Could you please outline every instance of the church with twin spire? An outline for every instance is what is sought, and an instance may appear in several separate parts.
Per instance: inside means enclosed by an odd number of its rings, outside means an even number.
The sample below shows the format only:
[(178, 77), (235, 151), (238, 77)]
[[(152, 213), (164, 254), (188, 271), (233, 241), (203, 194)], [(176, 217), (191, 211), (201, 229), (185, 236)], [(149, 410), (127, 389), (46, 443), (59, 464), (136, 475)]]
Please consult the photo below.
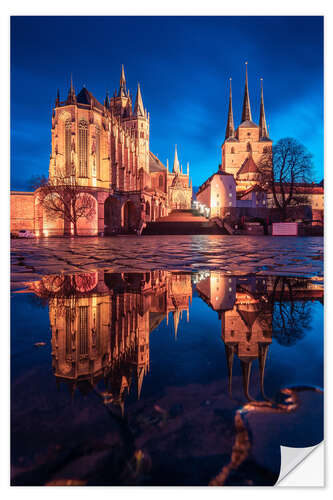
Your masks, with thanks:
[(245, 210), (255, 208), (267, 208), (267, 197), (262, 185), (262, 180), (267, 177), (272, 167), (271, 159), (272, 141), (269, 136), (265, 113), (262, 78), (261, 82), (260, 107), (259, 125), (254, 122), (252, 116), (249, 91), (247, 64), (246, 62), (245, 83), (241, 121), (236, 129), (234, 120), (231, 77), (230, 81), (228, 115), (225, 136), (222, 146), (221, 162), (216, 173), (209, 177), (198, 189), (196, 196), (198, 203), (207, 208), (211, 217), (222, 217), (226, 215), (230, 215), (233, 210), (240, 209)]
[(272, 151), (272, 142), (269, 137), (265, 114), (263, 91), (263, 81), (261, 78), (260, 112), (259, 121), (259, 126), (253, 121), (252, 116), (248, 84), (248, 80), (247, 63), (246, 63), (245, 86), (241, 122), (236, 130), (234, 124), (232, 97), (232, 87), (230, 78), (229, 105), (225, 139), (222, 145), (222, 161), (220, 167), (221, 172), (233, 175), (236, 181), (236, 188), (238, 192), (248, 189), (259, 181), (261, 166), (263, 155)]

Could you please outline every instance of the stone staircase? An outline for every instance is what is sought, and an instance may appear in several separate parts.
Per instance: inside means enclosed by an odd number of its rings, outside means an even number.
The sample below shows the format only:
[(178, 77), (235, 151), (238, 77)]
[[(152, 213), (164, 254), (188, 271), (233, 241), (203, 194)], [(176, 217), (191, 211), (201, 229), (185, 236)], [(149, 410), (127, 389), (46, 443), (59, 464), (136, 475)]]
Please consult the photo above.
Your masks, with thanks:
[(154, 222), (149, 222), (141, 234), (146, 235), (200, 235), (209, 234), (213, 235), (218, 234), (228, 234), (226, 230), (222, 227), (220, 227), (213, 221), (207, 219), (194, 210), (174, 210), (167, 216), (161, 218)]

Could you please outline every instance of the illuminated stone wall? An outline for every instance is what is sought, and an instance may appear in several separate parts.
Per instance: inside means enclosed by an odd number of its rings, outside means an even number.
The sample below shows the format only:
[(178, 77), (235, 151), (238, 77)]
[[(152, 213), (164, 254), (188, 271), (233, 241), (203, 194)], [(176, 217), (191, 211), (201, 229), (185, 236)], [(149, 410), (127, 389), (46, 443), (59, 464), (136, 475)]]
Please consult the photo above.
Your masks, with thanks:
[(12, 191), (10, 197), (10, 212), (11, 214), (10, 231), (14, 233), (24, 229), (34, 232), (34, 193), (24, 192), (18, 192)]

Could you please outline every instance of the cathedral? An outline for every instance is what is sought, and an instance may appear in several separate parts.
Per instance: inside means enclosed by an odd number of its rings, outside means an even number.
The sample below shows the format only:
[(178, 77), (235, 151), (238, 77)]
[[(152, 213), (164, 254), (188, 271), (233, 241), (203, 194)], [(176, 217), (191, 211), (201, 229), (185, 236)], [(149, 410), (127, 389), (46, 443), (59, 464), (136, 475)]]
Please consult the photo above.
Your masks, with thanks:
[[(76, 94), (72, 80), (66, 100), (61, 99), (58, 91), (52, 115), (52, 142), (49, 167), (49, 179), (53, 182), (63, 182), (75, 184), (86, 197), (90, 195), (94, 215), (78, 219), (78, 235), (94, 235), (136, 232), (148, 222), (155, 221), (176, 209), (191, 209), (192, 185), (189, 178), (189, 163), (185, 173), (179, 162), (176, 148), (172, 172), (150, 150), (150, 114), (144, 106), (140, 85), (138, 83), (134, 107), (131, 93), (127, 88), (124, 68), (122, 65), (119, 87), (110, 98), (107, 92), (103, 104), (98, 101), (89, 90), (84, 87)], [(32, 193), (12, 192), (12, 230), (29, 229), (35, 232), (36, 236), (68, 235), (73, 234), (73, 224), (62, 217), (49, 216), (41, 199), (43, 194), (40, 189)]]

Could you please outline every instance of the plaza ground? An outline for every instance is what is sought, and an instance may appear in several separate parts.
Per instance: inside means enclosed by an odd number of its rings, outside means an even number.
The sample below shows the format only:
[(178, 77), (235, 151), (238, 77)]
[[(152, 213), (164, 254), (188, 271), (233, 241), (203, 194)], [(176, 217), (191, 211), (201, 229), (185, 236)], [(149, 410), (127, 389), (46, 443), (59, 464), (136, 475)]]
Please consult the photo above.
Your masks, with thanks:
[(324, 246), (322, 237), (270, 237), (210, 235), (190, 236), (148, 236), (144, 237), (128, 236), (101, 238), (79, 238), (22, 239), (11, 240), (12, 283), (36, 279), (45, 274), (79, 272), (105, 269), (116, 272), (161, 269), (193, 270), (204, 269), (218, 269), (227, 273), (242, 274), (250, 273), (307, 276), (323, 276), (323, 254)]

